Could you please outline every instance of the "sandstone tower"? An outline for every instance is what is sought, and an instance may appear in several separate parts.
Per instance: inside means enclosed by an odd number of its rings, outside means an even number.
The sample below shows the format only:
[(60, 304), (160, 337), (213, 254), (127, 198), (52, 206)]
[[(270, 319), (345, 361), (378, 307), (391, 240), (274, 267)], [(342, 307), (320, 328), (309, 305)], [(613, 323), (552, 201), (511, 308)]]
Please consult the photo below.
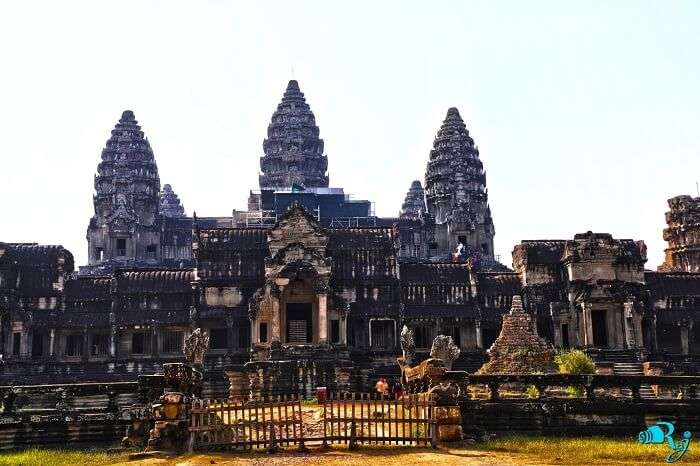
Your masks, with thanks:
[(288, 188), (296, 185), (308, 188), (329, 186), (329, 179), (326, 173), (328, 164), (326, 155), (324, 155), (324, 142), (319, 137), (319, 129), (316, 125), (315, 118), (301, 91), (296, 80), (290, 80), (281, 101), (273, 115), (267, 131), (267, 136), (263, 144), (264, 156), (260, 159), (261, 174), (259, 178), (260, 189), (281, 188)]
[(159, 259), (160, 227), (158, 220), (160, 181), (153, 152), (132, 111), (126, 110), (121, 116), (103, 150), (94, 183), (95, 193), (93, 198), (94, 214), (90, 221), (87, 232), (89, 265), (95, 265), (110, 263), (134, 263), (138, 261), (155, 262)]
[(425, 200), (425, 193), (420, 181), (417, 180), (413, 181), (402, 205), (399, 215), (400, 218), (417, 219), (424, 215), (427, 211)]
[(478, 150), (469, 134), (465, 124), (456, 108), (450, 108), (444, 121), (434, 141), (425, 176), (426, 197), (428, 210), (435, 219), (436, 225), (435, 237), (439, 254), (449, 253), (456, 250), (459, 244), (463, 244), (469, 255), (476, 254), (485, 259), (490, 260), (494, 259), (494, 248), (493, 239), (495, 232), (487, 195), (485, 174)]
[(663, 231), (663, 239), (668, 242), (668, 247), (665, 251), (665, 261), (659, 269), (665, 271), (700, 272), (700, 197), (694, 197), (683, 195), (668, 199), (669, 210), (665, 216), (668, 227)]

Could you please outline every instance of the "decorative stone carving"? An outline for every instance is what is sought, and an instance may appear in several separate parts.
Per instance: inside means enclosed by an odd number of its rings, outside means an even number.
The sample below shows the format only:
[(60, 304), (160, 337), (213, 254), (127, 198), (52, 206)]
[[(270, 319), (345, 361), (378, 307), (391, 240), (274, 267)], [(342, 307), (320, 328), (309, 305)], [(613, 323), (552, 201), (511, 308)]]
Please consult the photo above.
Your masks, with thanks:
[(209, 335), (200, 328), (196, 328), (185, 340), (184, 351), (187, 360), (195, 367), (203, 368), (204, 358), (209, 346)]
[(490, 358), (488, 362), (482, 366), (479, 372), (484, 374), (517, 373), (525, 374), (540, 373), (558, 373), (558, 369), (554, 361), (554, 348), (543, 339), (533, 333), (529, 315), (525, 313), (522, 306), (521, 297), (516, 295), (513, 299), (510, 313), (503, 316), (502, 328), (500, 333), (488, 352)]
[(416, 349), (414, 334), (413, 330), (408, 327), (404, 325), (401, 332), (400, 339), (401, 346), (403, 354), (403, 360), (406, 364), (410, 366), (414, 364), (415, 358), (415, 347)]
[(434, 338), (431, 350), (430, 355), (433, 358), (442, 360), (448, 370), (451, 370), (453, 362), (460, 356), (460, 349), (454, 342), (453, 338), (451, 336), (439, 335)]

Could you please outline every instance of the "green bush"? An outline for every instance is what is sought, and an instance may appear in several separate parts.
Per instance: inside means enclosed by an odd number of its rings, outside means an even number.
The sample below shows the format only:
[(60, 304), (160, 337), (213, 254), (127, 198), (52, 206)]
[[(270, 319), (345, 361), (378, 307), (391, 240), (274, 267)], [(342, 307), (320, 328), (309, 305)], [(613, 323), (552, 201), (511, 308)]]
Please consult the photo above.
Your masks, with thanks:
[(582, 350), (560, 350), (555, 357), (555, 361), (559, 367), (560, 372), (566, 374), (595, 374), (595, 364)]
[(526, 390), (526, 394), (528, 398), (533, 399), (538, 398), (539, 396), (539, 391), (535, 385), (529, 385)]
[[(558, 366), (561, 373), (578, 375), (583, 374), (595, 374), (595, 364), (582, 350), (560, 350), (555, 357), (555, 361)], [(584, 393), (583, 387), (579, 385), (575, 386), (570, 386), (566, 387), (566, 393), (571, 397), (582, 397)]]

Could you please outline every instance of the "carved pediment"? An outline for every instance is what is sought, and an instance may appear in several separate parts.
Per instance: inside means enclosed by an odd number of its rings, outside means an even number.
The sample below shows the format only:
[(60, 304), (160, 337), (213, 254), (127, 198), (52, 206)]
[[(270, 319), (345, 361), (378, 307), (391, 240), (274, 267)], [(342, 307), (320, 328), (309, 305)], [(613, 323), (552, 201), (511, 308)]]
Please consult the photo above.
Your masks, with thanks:
[(311, 214), (298, 203), (292, 204), (287, 212), (268, 233), (268, 244), (271, 256), (275, 258), (281, 250), (288, 247), (293, 244), (298, 244), (302, 245), (304, 250), (308, 251), (312, 251), (321, 257), (325, 257), (325, 249), (328, 242), (328, 234)]

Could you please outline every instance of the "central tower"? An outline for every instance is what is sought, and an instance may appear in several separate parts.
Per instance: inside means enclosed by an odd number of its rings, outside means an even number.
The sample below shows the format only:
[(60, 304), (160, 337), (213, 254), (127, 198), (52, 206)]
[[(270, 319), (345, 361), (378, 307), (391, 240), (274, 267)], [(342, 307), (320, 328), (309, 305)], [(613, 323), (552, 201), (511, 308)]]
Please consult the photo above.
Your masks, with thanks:
[(441, 127), (436, 136), (427, 167), (425, 181), (427, 209), (435, 219), (436, 227), (436, 239), (439, 255), (458, 250), (463, 254), (474, 255), (488, 260), (494, 258), (494, 250), (493, 239), (495, 232), (486, 190), (486, 177), (478, 151), (457, 109), (453, 107), (449, 109)]
[(261, 189), (289, 188), (296, 185), (304, 188), (329, 187), (329, 179), (326, 173), (328, 164), (326, 155), (324, 155), (324, 142), (319, 137), (319, 129), (316, 125), (315, 118), (296, 80), (290, 80), (281, 101), (272, 116), (263, 145), (264, 155), (260, 160), (261, 173), (259, 180)]

